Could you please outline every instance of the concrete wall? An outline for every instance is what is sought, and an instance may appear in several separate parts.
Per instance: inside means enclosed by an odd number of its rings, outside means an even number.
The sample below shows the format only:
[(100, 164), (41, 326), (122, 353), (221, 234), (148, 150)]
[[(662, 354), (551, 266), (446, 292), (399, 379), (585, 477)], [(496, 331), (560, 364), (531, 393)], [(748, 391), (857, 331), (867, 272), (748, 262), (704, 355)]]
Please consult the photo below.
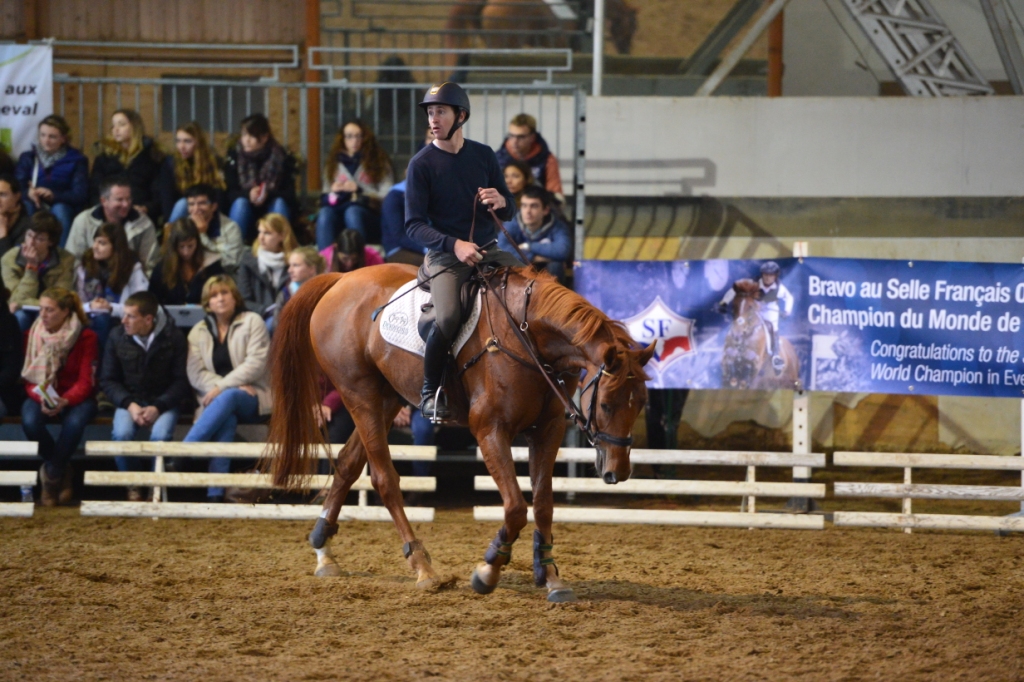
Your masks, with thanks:
[(587, 99), (587, 195), (592, 196), (679, 196), (702, 195), (734, 197), (1007, 197), (1024, 194), (1024, 99), (1015, 97), (924, 99), (906, 98), (678, 98), (606, 97)]

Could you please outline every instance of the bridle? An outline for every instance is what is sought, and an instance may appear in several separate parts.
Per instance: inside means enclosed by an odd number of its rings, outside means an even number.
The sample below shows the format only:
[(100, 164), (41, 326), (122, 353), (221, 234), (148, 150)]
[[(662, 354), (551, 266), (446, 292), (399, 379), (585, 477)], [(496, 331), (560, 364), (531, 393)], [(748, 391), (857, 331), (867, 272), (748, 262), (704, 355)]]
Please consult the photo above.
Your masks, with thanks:
[[(491, 335), (484, 348), (461, 368), (460, 375), (477, 362), (487, 351), (501, 351), (521, 364), (540, 372), (563, 405), (568, 416), (585, 435), (592, 446), (602, 442), (615, 446), (630, 447), (633, 442), (632, 436), (621, 437), (599, 430), (596, 419), (597, 398), (600, 381), (603, 376), (613, 377), (603, 362), (581, 392), (581, 405), (583, 395), (592, 390), (590, 406), (585, 417), (582, 409), (572, 399), (562, 376), (565, 372), (556, 372), (549, 364), (544, 362), (529, 335), (528, 311), (535, 279), (531, 279), (524, 290), (524, 302), (522, 322), (517, 321), (508, 306), (506, 300), (509, 268), (502, 268), (486, 274), (477, 264), (477, 275), (488, 292), (492, 293), (506, 314), (511, 329), (529, 356), (529, 361), (517, 356), (499, 343), (491, 326)], [(491, 207), (489, 212), (497, 226), (513, 246), (524, 263), (530, 265)], [(492, 280), (498, 273), (503, 273), (500, 295)], [(474, 211), (474, 224), (471, 228), (471, 240), (475, 219)]]

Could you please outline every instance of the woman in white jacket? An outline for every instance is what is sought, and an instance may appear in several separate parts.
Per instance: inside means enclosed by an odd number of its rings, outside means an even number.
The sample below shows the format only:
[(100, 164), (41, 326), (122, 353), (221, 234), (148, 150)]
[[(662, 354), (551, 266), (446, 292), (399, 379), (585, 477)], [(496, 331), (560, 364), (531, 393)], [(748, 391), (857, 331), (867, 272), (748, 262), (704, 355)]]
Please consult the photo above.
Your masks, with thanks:
[(84, 252), (80, 263), (76, 269), (76, 290), (84, 305), (85, 312), (89, 315), (92, 329), (96, 332), (100, 350), (104, 347), (107, 336), (114, 325), (118, 324), (123, 314), (123, 301), (136, 292), (148, 290), (149, 281), (137, 256), (128, 243), (124, 229), (111, 223), (102, 223), (93, 239), (92, 248)]
[[(246, 310), (241, 294), (231, 278), (225, 275), (210, 277), (203, 288), (202, 303), (208, 314), (206, 319), (193, 327), (189, 334), (187, 372), (199, 403), (193, 426), (185, 438), (184, 442), (233, 442), (238, 423), (256, 423), (270, 413), (272, 403), (269, 382), (268, 360), (270, 341), (264, 322), (258, 314)], [(229, 458), (212, 458), (209, 470), (214, 473), (228, 473), (230, 462)], [(207, 494), (209, 501), (223, 502), (224, 489), (220, 487), (210, 487)]]

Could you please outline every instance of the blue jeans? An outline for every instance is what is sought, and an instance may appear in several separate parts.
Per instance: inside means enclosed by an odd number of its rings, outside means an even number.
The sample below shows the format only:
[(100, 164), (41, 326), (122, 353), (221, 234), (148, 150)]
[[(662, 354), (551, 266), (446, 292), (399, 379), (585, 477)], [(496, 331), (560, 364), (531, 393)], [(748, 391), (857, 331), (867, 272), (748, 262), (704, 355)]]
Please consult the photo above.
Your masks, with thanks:
[(174, 205), (169, 217), (167, 218), (167, 222), (170, 223), (185, 217), (188, 213), (187, 200), (186, 198), (180, 198)]
[(251, 243), (255, 239), (256, 233), (256, 219), (268, 213), (278, 213), (284, 215), (290, 222), (291, 218), (287, 203), (282, 198), (278, 197), (260, 207), (256, 207), (246, 198), (238, 198), (232, 204), (229, 217), (238, 224), (247, 243)]
[(120, 318), (114, 318), (110, 313), (89, 313), (90, 327), (96, 334), (98, 342), (99, 357), (102, 359), (106, 341), (113, 327), (120, 322)]
[(317, 250), (322, 250), (334, 243), (340, 230), (339, 226), (343, 225), (344, 229), (351, 229), (360, 233), (367, 244), (379, 238), (381, 226), (381, 219), (379, 214), (366, 206), (351, 202), (347, 202), (337, 206), (325, 206), (320, 209), (317, 219), (316, 232)]
[[(415, 445), (435, 445), (435, 426), (425, 417), (424, 417), (419, 409), (413, 409), (411, 413), (410, 424)], [(411, 467), (414, 476), (431, 476), (432, 464), (428, 461), (413, 461)]]
[(40, 404), (31, 399), (26, 399), (21, 410), (23, 432), (28, 440), (38, 442), (38, 454), (43, 460), (50, 478), (57, 479), (63, 476), (68, 463), (78, 447), (86, 426), (96, 416), (97, 408), (95, 400), (89, 399), (75, 406), (66, 408), (59, 413), (55, 419), (61, 426), (58, 438), (55, 442), (46, 427), (48, 417), (42, 413)]
[[(236, 428), (239, 423), (257, 423), (259, 419), (259, 400), (239, 388), (229, 388), (220, 393), (203, 411), (186, 436), (183, 442), (214, 442), (229, 443), (234, 441)], [(216, 457), (211, 459), (209, 469), (210, 473), (228, 473), (230, 469), (230, 458)], [(225, 494), (223, 487), (209, 487), (207, 493), (208, 497)]]
[(23, 333), (29, 330), (37, 317), (38, 317), (38, 311), (28, 311), (20, 308), (19, 310), (15, 311), (14, 315), (18, 322), (20, 328)]
[[(77, 212), (73, 206), (65, 203), (56, 203), (51, 206), (50, 210), (59, 221), (63, 228), (59, 244), (61, 248), (65, 247), (73, 220)], [(27, 200), (23, 202), (29, 216), (33, 215), (38, 209), (32, 201)]]
[[(179, 416), (177, 409), (172, 409), (162, 412), (151, 427), (139, 427), (132, 419), (128, 410), (124, 408), (117, 408), (113, 416), (112, 437), (113, 441), (133, 441), (140, 429), (149, 431), (149, 440), (153, 442), (168, 442), (172, 440), (175, 426)], [(119, 471), (134, 471), (152, 470), (152, 458), (147, 458), (116, 456), (115, 461)]]

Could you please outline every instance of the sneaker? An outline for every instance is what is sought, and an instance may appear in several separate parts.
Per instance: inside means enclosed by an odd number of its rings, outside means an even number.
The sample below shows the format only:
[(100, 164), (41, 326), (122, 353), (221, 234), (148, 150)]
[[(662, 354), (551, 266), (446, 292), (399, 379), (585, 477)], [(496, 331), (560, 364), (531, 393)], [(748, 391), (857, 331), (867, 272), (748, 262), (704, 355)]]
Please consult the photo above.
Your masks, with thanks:
[(127, 487), (127, 500), (130, 502), (143, 502), (145, 499), (142, 489), (139, 487), (133, 486)]

